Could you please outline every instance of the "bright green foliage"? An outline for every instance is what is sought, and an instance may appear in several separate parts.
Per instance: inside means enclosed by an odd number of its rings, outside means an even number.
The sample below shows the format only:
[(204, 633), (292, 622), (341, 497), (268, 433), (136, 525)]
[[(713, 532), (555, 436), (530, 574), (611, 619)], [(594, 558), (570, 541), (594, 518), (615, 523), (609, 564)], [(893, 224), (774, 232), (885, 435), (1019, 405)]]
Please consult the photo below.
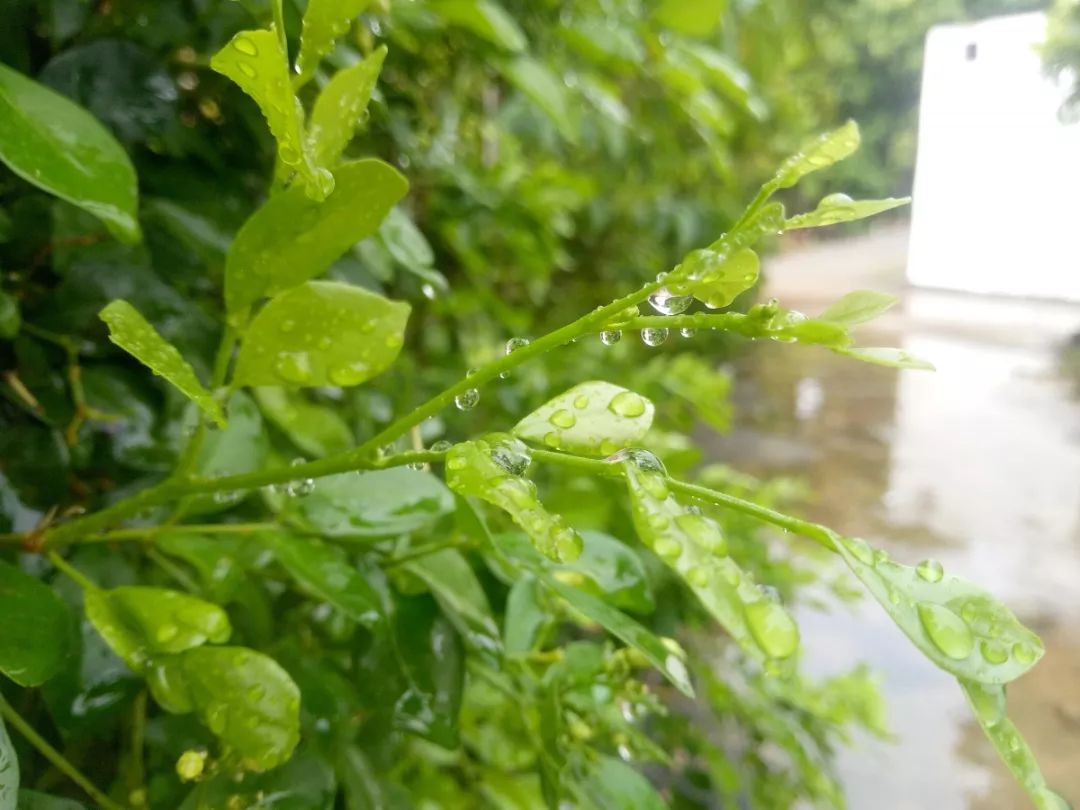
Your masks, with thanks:
[(127, 586), (108, 590), (88, 590), (84, 596), (87, 618), (112, 649), (134, 670), (144, 672), (161, 656), (181, 652), (209, 642), (222, 643), (228, 640), (232, 631), (227, 614), (216, 605), (178, 591), (140, 586)]
[(299, 691), (289, 675), (271, 658), (249, 649), (238, 647), (199, 647), (153, 661), (148, 684), (154, 697), (163, 708), (173, 713), (195, 712), (203, 723), (232, 751), (239, 755), (245, 768), (256, 771), (268, 770), (288, 760), (299, 739)]
[[(714, 254), (708, 250), (698, 252), (683, 259), (683, 267), (687, 269), (691, 279), (698, 279), (691, 284), (688, 291), (696, 298), (712, 309), (722, 308), (731, 304), (738, 295), (752, 287), (758, 280), (760, 264), (757, 254), (751, 248), (742, 248), (718, 263), (714, 263)], [(696, 259), (702, 259), (700, 265), (696, 263)]]
[(335, 189), (335, 179), (328, 169), (314, 165), (307, 151), (303, 129), (302, 110), (291, 89), (288, 61), (283, 49), (283, 41), (276, 32), (268, 30), (240, 31), (211, 61), (211, 68), (232, 80), (258, 104), (278, 144), (278, 156), (284, 165), (298, 172), (304, 181), (304, 193), (313, 200), (322, 201)]
[(893, 296), (872, 291), (857, 291), (847, 294), (830, 306), (816, 318), (819, 320), (832, 322), (845, 326), (854, 326), (874, 319), (895, 305), (897, 299)]
[[(367, 115), (367, 109), (387, 52), (386, 46), (381, 46), (356, 64), (334, 74), (316, 99), (308, 125), (308, 144), (313, 159), (319, 166), (337, 166), (346, 147)], [(343, 180), (339, 178), (335, 184), (337, 188)]]
[(525, 35), (513, 18), (498, 4), (489, 0), (436, 0), (432, 5), (432, 10), (448, 23), (468, 30), (480, 37), (497, 46), (511, 52), (522, 52), (528, 44)]
[(837, 353), (865, 362), (894, 368), (909, 369), (934, 370), (934, 365), (903, 350), (889, 347), (855, 347), (838, 349)]
[(225, 297), (228, 310), (242, 322), (249, 307), (263, 297), (277, 295), (321, 274), (354, 243), (374, 234), (389, 210), (407, 192), (408, 184), (393, 168), (379, 160), (369, 159), (343, 165), (335, 171), (335, 192), (323, 203), (310, 200), (301, 188), (294, 187), (274, 196), (248, 219), (230, 247), (226, 263)]
[(397, 468), (381, 471), (342, 474), (321, 479), (308, 496), (286, 503), (285, 513), (302, 526), (328, 537), (346, 539), (396, 536), (430, 527), (443, 516), (454, 510), (453, 496), (438, 479), (429, 474), (405, 468)]
[(988, 684), (1006, 684), (1027, 672), (1043, 655), (1042, 643), (1036, 635), (1020, 624), (1008, 609), (980, 588), (958, 577), (943, 573), (939, 564), (929, 560), (916, 568), (895, 563), (857, 538), (837, 538), (835, 546), (848, 565), (914, 644), (939, 667), (962, 679)]
[(575, 561), (563, 563), (555, 567), (564, 581), (573, 581), (575, 586), (605, 600), (616, 607), (636, 613), (647, 614), (654, 610), (655, 604), (644, 567), (639, 556), (624, 543), (604, 533), (593, 531), (582, 531), (583, 546), (581, 555)]
[(202, 385), (191, 366), (174, 346), (164, 339), (131, 304), (123, 300), (117, 300), (112, 302), (100, 312), (100, 317), (108, 326), (111, 340), (153, 371), (175, 386), (194, 402), (222, 428), (225, 424), (225, 419), (220, 406), (211, 393)]
[(85, 110), (55, 92), (0, 63), (0, 160), (21, 177), (48, 192), (88, 211), (102, 220), (117, 237), (133, 243), (141, 238), (137, 217), (137, 192), (135, 172), (126, 153), (107, 130)]
[(10, 564), (0, 561), (0, 613), (4, 618), (4, 631), (0, 636), (0, 672), (17, 683), (26, 686), (36, 686), (46, 681), (56, 673), (64, 663), (71, 647), (70, 619), (66, 608), (49, 587)]
[(576, 386), (549, 401), (520, 421), (513, 429), (513, 433), (522, 439), (562, 450), (590, 455), (609, 455), (620, 448), (638, 443), (644, 438), (652, 424), (655, 408), (646, 398), (624, 388), (602, 381), (590, 381)]
[(810, 173), (827, 168), (851, 155), (858, 149), (860, 142), (860, 131), (855, 121), (848, 121), (844, 126), (820, 136), (783, 162), (773, 179), (763, 187), (769, 193), (777, 189), (790, 188)]
[(603, 756), (583, 784), (582, 791), (587, 801), (597, 810), (616, 807), (628, 810), (661, 810), (667, 806), (646, 778), (629, 766), (616, 758)]
[(853, 200), (847, 195), (840, 192), (823, 197), (814, 211), (789, 218), (784, 223), (783, 230), (793, 230), (831, 225), (866, 218), (910, 203), (910, 198), (892, 198), (880, 200)]
[(303, 589), (315, 597), (334, 606), (350, 618), (363, 624), (371, 625), (380, 619), (380, 604), (378, 596), (360, 571), (350, 564), (344, 551), (311, 538), (303, 538), (283, 533), (265, 533), (259, 538), (273, 553), (276, 560)]
[(698, 2), (682, 2), (682, 0), (663, 0), (655, 12), (656, 19), (663, 26), (677, 32), (691, 36), (700, 37), (710, 34), (718, 25), (725, 9), (726, 0), (698, 0)]
[(649, 548), (678, 574), (694, 592), (708, 611), (747, 652), (764, 659), (784, 659), (794, 654), (799, 644), (799, 632), (794, 620), (783, 606), (773, 601), (727, 553), (726, 542), (718, 526), (709, 518), (686, 509), (671, 495), (662, 473), (643, 466), (631, 456), (622, 462), (632, 502), (634, 523), (639, 535)]
[(336, 40), (347, 31), (350, 22), (370, 5), (371, 0), (309, 0), (303, 19), (300, 50), (296, 61), (297, 84), (303, 84), (313, 76), (323, 58), (330, 53)]
[(333, 385), (344, 387), (356, 386), (381, 373), (394, 362), (403, 344), (403, 335), (410, 308), (407, 303), (389, 300), (355, 286), (334, 282), (310, 281), (280, 294), (259, 311), (249, 327), (236, 364), (235, 382), (240, 385), (279, 385), (306, 387)]
[(571, 561), (580, 555), (582, 544), (581, 536), (559, 516), (549, 513), (540, 502), (535, 484), (524, 475), (530, 463), (529, 451), (521, 441), (506, 434), (491, 434), (485, 438), (456, 445), (448, 452), (446, 463), (448, 487), (461, 495), (478, 497), (505, 511), (528, 535), (541, 553), (553, 559)]
[(0, 810), (18, 810), (19, 804), (19, 791), (20, 777), (17, 756), (5, 726), (2, 718), (0, 718)]

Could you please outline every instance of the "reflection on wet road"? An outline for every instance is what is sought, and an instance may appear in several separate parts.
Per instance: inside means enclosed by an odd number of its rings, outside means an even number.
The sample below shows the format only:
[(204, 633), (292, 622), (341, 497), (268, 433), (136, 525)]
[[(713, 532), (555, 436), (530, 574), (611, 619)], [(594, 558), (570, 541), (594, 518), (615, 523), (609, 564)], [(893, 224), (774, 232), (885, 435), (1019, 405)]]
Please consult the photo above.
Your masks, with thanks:
[[(1057, 348), (1080, 327), (1080, 306), (984, 299), (922, 291), (904, 291), (897, 310), (864, 330), (860, 343), (901, 347), (936, 364), (938, 372), (896, 371), (856, 363), (819, 349), (756, 344), (736, 366), (739, 426), (712, 448), (711, 455), (749, 472), (796, 474), (809, 482), (815, 499), (803, 512), (848, 534), (861, 535), (908, 564), (929, 556), (994, 592), (1045, 639), (1048, 654), (1035, 670), (1009, 688), (1010, 713), (1037, 753), (1049, 781), (1070, 800), (1080, 804), (1080, 630), (1080, 437), (1080, 411), (1075, 384), (1062, 375)], [(952, 679), (926, 662), (870, 599), (827, 615), (806, 610), (800, 614), (810, 671), (827, 675), (866, 660), (882, 677), (895, 743), (862, 740), (842, 757), (840, 766), (853, 810), (1011, 810), (1029, 805), (978, 729)], [(832, 263), (825, 283), (812, 285), (815, 255), (800, 263), (797, 256), (779, 262), (769, 290), (786, 305), (812, 313), (851, 288), (896, 288), (895, 271), (847, 276)], [(789, 272), (801, 264), (810, 268), (798, 277)]]

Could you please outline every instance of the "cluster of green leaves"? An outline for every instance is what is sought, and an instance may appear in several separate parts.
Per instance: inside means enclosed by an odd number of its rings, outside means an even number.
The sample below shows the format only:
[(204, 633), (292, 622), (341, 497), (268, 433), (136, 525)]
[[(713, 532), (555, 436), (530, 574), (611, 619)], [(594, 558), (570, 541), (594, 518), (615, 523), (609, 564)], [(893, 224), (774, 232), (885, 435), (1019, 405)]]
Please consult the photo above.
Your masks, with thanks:
[[(892, 299), (868, 292), (850, 294), (813, 319), (770, 302), (741, 311), (686, 313), (693, 301), (724, 309), (757, 282), (759, 241), (776, 232), (856, 220), (904, 202), (828, 195), (814, 210), (788, 218), (774, 195), (855, 152), (860, 135), (853, 123), (819, 138), (784, 163), (722, 237), (686, 255), (670, 273), (530, 342), (520, 339), (464, 376), (436, 318), (410, 331), (411, 305), (388, 289), (415, 290), (414, 304), (448, 292), (435, 257), (451, 255), (466, 277), (530, 296), (551, 288), (574, 215), (621, 237), (640, 210), (626, 200), (584, 214), (585, 199), (565, 196), (586, 175), (501, 157), (549, 136), (584, 152), (630, 135), (639, 116), (654, 128), (632, 148), (665, 156), (641, 165), (656, 184), (684, 134), (647, 105), (676, 108), (709, 149), (692, 153), (698, 170), (723, 171), (724, 109), (755, 118), (761, 106), (739, 69), (701, 39), (720, 26), (725, 4), (634, 6), (622, 17), (604, 4), (580, 4), (556, 26), (537, 25), (558, 3), (508, 11), (489, 0), (398, 3), (390, 9), (348, 0), (310, 0), (301, 19), (292, 5), (210, 3), (196, 22), (155, 2), (91, 11), (81, 4), (50, 3), (53, 39), (90, 35), (31, 79), (13, 68), (0, 70), (0, 146), (13, 230), (0, 259), (19, 270), (6, 311), (2, 515), (13, 552), (0, 562), (0, 668), (4, 681), (0, 727), (0, 807), (63, 807), (61, 775), (101, 808), (382, 807), (663, 807), (745, 802), (764, 807), (843, 804), (829, 756), (855, 725), (883, 734), (880, 703), (864, 670), (815, 684), (798, 672), (799, 631), (790, 609), (812, 569), (768, 550), (761, 522), (805, 535), (844, 560), (922, 653), (962, 682), (983, 727), (1041, 808), (1061, 807), (1004, 711), (1004, 688), (1042, 656), (1041, 642), (989, 595), (927, 563), (914, 570), (826, 529), (777, 512), (783, 493), (716, 468), (691, 472), (699, 458), (680, 431), (699, 418), (722, 428), (727, 381), (699, 356), (657, 357), (620, 384), (592, 379), (551, 398), (552, 380), (576, 371), (573, 365), (530, 377), (524, 364), (554, 350), (592, 362), (579, 338), (640, 330), (647, 345), (691, 328), (816, 345), (866, 361), (911, 368), (925, 364), (896, 350), (853, 347), (852, 328), (886, 310)], [(149, 55), (162, 42), (109, 39), (130, 24), (163, 38), (170, 20), (213, 58), (176, 51), (180, 87), (230, 80), (250, 98), (222, 108), (209, 94), (198, 100), (199, 125)], [(394, 167), (361, 152), (366, 109), (378, 97), (394, 155), (439, 190), (416, 183), (409, 204), (444, 206), (422, 232), (402, 204), (409, 185)], [(432, 67), (444, 55), (463, 88), (436, 104), (405, 80), (394, 51)], [(493, 324), (474, 313), (490, 303), (497, 320), (534, 323), (532, 314), (501, 305), (490, 292), (441, 299), (481, 337)], [(497, 127), (452, 128), (466, 108), (514, 88)], [(79, 95), (141, 62), (148, 66), (113, 104)], [(568, 85), (539, 53), (557, 41), (556, 54), (595, 65)], [(274, 180), (258, 206), (234, 190), (260, 168)], [(502, 417), (453, 422), (447, 409), (471, 411), (481, 390)], [(457, 137), (476, 139), (480, 161), (455, 165), (444, 150)], [(212, 150), (196, 131), (234, 114)], [(195, 154), (215, 168), (207, 183), (185, 176)], [(479, 37), (482, 48), (440, 50), (442, 38)], [(418, 86), (445, 87), (450, 78), (415, 73)], [(644, 78), (632, 67), (648, 54), (656, 73)], [(718, 731), (734, 722), (745, 738), (733, 743)], [(584, 98), (619, 124), (581, 112)], [(780, 764), (760, 755), (766, 744), (785, 752)], [(435, 394), (416, 408), (412, 388)], [(422, 448), (445, 433), (457, 443)], [(517, 264), (529, 252), (543, 271)]]
[(1074, 122), (1080, 112), (1080, 5), (1072, 0), (1057, 0), (1050, 11), (1047, 38), (1043, 51), (1046, 67), (1049, 72), (1060, 77), (1065, 81), (1072, 76), (1072, 84), (1067, 98), (1060, 114), (1063, 120)]

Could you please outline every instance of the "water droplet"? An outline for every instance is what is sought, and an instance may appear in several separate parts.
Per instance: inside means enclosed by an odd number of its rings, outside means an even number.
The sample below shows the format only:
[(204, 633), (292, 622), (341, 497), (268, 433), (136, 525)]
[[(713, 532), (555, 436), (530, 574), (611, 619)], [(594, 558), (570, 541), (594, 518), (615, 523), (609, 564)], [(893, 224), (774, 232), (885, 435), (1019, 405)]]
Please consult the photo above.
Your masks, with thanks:
[(625, 461), (630, 461), (642, 471), (660, 473), (666, 475), (666, 468), (657, 456), (650, 451), (638, 448), (624, 448), (604, 459), (606, 463), (621, 463)]
[(454, 403), (458, 410), (465, 411), (470, 410), (476, 406), (479, 401), (480, 397), (479, 391), (475, 388), (470, 388), (460, 393), (454, 397)]
[(278, 355), (275, 365), (275, 372), (286, 382), (294, 384), (302, 384), (308, 382), (312, 377), (309, 356), (307, 352), (283, 352)]
[(707, 570), (702, 566), (694, 566), (687, 572), (686, 577), (689, 584), (694, 587), (701, 588), (709, 584), (710, 578)]
[(671, 537), (662, 537), (656, 540), (654, 548), (657, 555), (669, 562), (677, 559), (683, 553), (683, 546), (679, 541)]
[(452, 443), (446, 440), (438, 440), (431, 445), (430, 450), (433, 452), (444, 452), (448, 450), (453, 446)]
[(586, 395), (582, 394), (574, 397), (573, 404), (574, 408), (581, 410), (587, 408), (589, 403), (589, 399)]
[(944, 572), (943, 566), (937, 560), (931, 559), (927, 559), (922, 561), (917, 565), (916, 570), (919, 577), (927, 582), (934, 583), (938, 582), (942, 579)]
[(873, 551), (865, 541), (857, 537), (851, 537), (840, 540), (844, 543), (846, 549), (860, 562), (866, 565), (872, 565), (874, 561)]
[(679, 332), (682, 337), (687, 339), (692, 338), (696, 335), (697, 330), (693, 328), (689, 327), (684, 327), (679, 329)]
[(1018, 662), (1024, 665), (1028, 665), (1034, 662), (1038, 656), (1038, 651), (1032, 645), (1018, 641), (1012, 648), (1012, 654)]
[(686, 311), (692, 303), (692, 297), (676, 295), (665, 287), (654, 292), (648, 297), (648, 301), (655, 311), (663, 315), (677, 315)]
[(522, 476), (527, 472), (532, 460), (531, 454), (527, 447), (524, 443), (508, 434), (493, 434), (487, 439), (490, 444), (490, 455), (495, 464), (513, 476)]
[(560, 438), (556, 432), (548, 432), (543, 438), (544, 444), (552, 448), (558, 448), (560, 445)]
[(624, 720), (628, 723), (633, 723), (636, 718), (633, 706), (629, 701), (623, 700), (619, 702), (620, 712)]
[(515, 337), (507, 340), (505, 347), (505, 354), (508, 355), (517, 350), (527, 346), (531, 343), (527, 338), (519, 337)]
[(607, 346), (611, 346), (617, 343), (621, 340), (622, 336), (621, 330), (605, 330), (600, 333), (600, 339), (603, 344)]
[(974, 640), (970, 629), (963, 619), (944, 606), (931, 603), (922, 603), (917, 606), (917, 610), (921, 624), (932, 642), (944, 655), (957, 660), (967, 658), (974, 646)]
[(984, 640), (980, 642), (980, 652), (982, 656), (988, 663), (995, 664), (1000, 664), (1004, 663), (1008, 660), (1009, 654), (1008, 649), (1003, 645), (997, 642)]
[(767, 599), (762, 599), (745, 605), (745, 615), (748, 626), (755, 640), (764, 653), (771, 658), (787, 658), (796, 651), (799, 641), (799, 630), (793, 619), (784, 607)]
[(437, 290), (431, 283), (424, 283), (421, 287), (421, 291), (424, 297), (429, 300), (434, 300), (437, 296)]
[(629, 748), (625, 745), (617, 745), (617, 752), (619, 757), (624, 761), (628, 762), (632, 760), (632, 754)]
[(572, 428), (576, 423), (576, 418), (571, 411), (564, 409), (560, 409), (551, 414), (548, 421), (553, 425), (559, 428), (566, 429)]
[(335, 385), (343, 387), (349, 387), (357, 385), (366, 380), (369, 375), (370, 367), (365, 363), (361, 361), (355, 361), (355, 362), (343, 364), (332, 368), (329, 373), (329, 379)]
[(646, 404), (643, 398), (631, 391), (622, 391), (614, 396), (609, 403), (608, 408), (611, 412), (619, 416), (630, 418), (635, 418), (643, 415), (646, 411)]
[(641, 339), (647, 346), (654, 347), (662, 345), (667, 339), (669, 334), (669, 330), (665, 328), (645, 328), (641, 330)]
[(250, 56), (257, 56), (259, 52), (257, 46), (250, 38), (243, 36), (238, 36), (233, 41), (233, 45), (236, 50), (243, 54)]
[(254, 78), (257, 76), (257, 72), (253, 66), (245, 62), (238, 63), (238, 68), (242, 74), (248, 78)]

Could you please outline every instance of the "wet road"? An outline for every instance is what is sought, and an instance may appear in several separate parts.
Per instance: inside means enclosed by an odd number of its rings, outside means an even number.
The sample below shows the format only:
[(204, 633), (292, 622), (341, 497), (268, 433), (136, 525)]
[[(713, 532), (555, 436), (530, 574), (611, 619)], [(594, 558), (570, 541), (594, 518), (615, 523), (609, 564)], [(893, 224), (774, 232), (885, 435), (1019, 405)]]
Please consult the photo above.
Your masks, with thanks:
[[(749, 472), (795, 474), (807, 481), (816, 495), (802, 512), (848, 534), (860, 535), (909, 564), (929, 556), (994, 592), (1045, 639), (1048, 653), (1037, 668), (1009, 688), (1010, 714), (1033, 747), (1051, 784), (1080, 807), (1080, 496), (1080, 404), (1077, 380), (1063, 373), (1059, 349), (1070, 333), (1080, 330), (1079, 306), (982, 298), (902, 288), (904, 231), (895, 228), (855, 241), (795, 252), (772, 262), (769, 293), (786, 305), (813, 314), (851, 288), (896, 291), (903, 298), (897, 309), (860, 332), (863, 345), (899, 346), (936, 364), (938, 372), (896, 371), (860, 364), (819, 349), (757, 343), (736, 366), (738, 427), (713, 445), (710, 455)], [(800, 616), (810, 672), (837, 673), (865, 660), (881, 675), (895, 741), (891, 744), (868, 739), (842, 755), (840, 766), (853, 810), (1010, 810), (1030, 806), (973, 721), (955, 681), (926, 662), (870, 599), (826, 614), (805, 610)]]

